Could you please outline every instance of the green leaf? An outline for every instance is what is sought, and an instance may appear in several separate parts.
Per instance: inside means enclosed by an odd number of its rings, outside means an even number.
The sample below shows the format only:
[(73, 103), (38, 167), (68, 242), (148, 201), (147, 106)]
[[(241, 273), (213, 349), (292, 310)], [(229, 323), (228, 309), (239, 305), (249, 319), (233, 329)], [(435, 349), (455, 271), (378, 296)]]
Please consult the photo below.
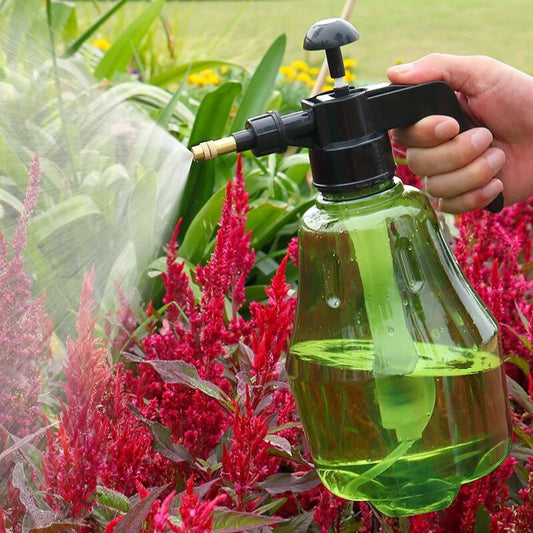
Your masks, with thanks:
[(191, 223), (178, 250), (179, 256), (186, 259), (193, 264), (201, 263), (207, 253), (208, 247), (221, 216), (222, 207), (225, 196), (225, 187), (220, 189), (206, 202), (198, 212)]
[(509, 376), (507, 376), (507, 385), (509, 394), (512, 399), (516, 402), (526, 411), (530, 414), (533, 414), (533, 404), (530, 399), (528, 393), (513, 379)]
[(38, 242), (42, 241), (69, 224), (88, 216), (93, 215), (102, 214), (89, 196), (85, 195), (75, 195), (55, 205), (45, 212), (37, 216), (33, 217), (30, 223), (31, 235)]
[(52, 0), (51, 5), (51, 13), (52, 29), (55, 34), (59, 35), (71, 22), (72, 17), (75, 16), (75, 9), (72, 3), (69, 3), (56, 0)]
[(23, 204), (20, 200), (10, 193), (4, 189), (0, 189), (0, 202), (8, 205), (12, 208), (18, 213), (21, 214), (23, 209)]
[(169, 124), (174, 114), (174, 110), (178, 102), (179, 98), (181, 94), (183, 85), (181, 85), (172, 95), (168, 103), (162, 111), (160, 115), (157, 120), (157, 124), (163, 128), (168, 129)]
[(69, 46), (63, 55), (66, 58), (72, 56), (109, 18), (124, 5), (129, 1), (127, 0), (119, 0), (110, 7), (110, 9), (97, 19), (97, 21), (93, 24), (73, 43)]
[(96, 78), (100, 80), (104, 78), (111, 79), (114, 73), (118, 71), (125, 70), (136, 49), (163, 7), (165, 0), (158, 0), (153, 3), (136, 18), (120, 35), (116, 41), (104, 55), (96, 68), (94, 73)]
[(475, 522), (474, 533), (487, 533), (490, 529), (491, 518), (487, 510), (484, 505), (480, 505), (477, 510), (476, 515)]
[(226, 394), (215, 384), (205, 380), (201, 379), (195, 366), (180, 360), (171, 361), (161, 360), (142, 360), (143, 363), (151, 365), (159, 374), (162, 380), (166, 383), (177, 383), (182, 384), (199, 391), (217, 400), (223, 404), (228, 404), (228, 400)]
[(270, 201), (259, 205), (253, 208), (248, 212), (246, 226), (247, 231), (253, 231), (252, 238), (252, 247), (257, 248), (261, 248), (268, 240), (270, 236), (274, 234), (279, 223), (289, 206), (283, 203), (277, 203)]
[(0, 159), (2, 163), (2, 170), (16, 183), (19, 188), (26, 189), (28, 169), (4, 137), (5, 136), (0, 135)]
[(131, 503), (125, 495), (118, 491), (107, 488), (103, 486), (97, 486), (96, 491), (96, 498), (99, 503), (108, 507), (119, 511), (126, 512), (131, 508)]
[(300, 475), (289, 473), (283, 473), (271, 475), (264, 481), (258, 485), (272, 495), (281, 494), (288, 491), (297, 492), (304, 492), (313, 489), (321, 483), (315, 470), (311, 470), (305, 474)]
[(170, 428), (167, 427), (158, 422), (150, 420), (142, 416), (136, 409), (132, 408), (137, 417), (142, 420), (145, 424), (149, 426), (154, 437), (154, 441), (153, 446), (155, 450), (168, 459), (176, 463), (186, 462), (190, 464), (194, 464), (194, 459), (188, 450), (184, 446), (176, 444), (172, 441)]
[(214, 69), (223, 67), (243, 69), (243, 67), (237, 64), (232, 62), (213, 60), (200, 60), (177, 66), (164, 71), (151, 77), (149, 81), (150, 84), (161, 87), (166, 86), (172, 83), (179, 82), (186, 76), (190, 74), (200, 72), (207, 69)]
[(279, 517), (262, 516), (254, 513), (240, 512), (222, 508), (218, 508), (213, 511), (213, 517), (212, 528), (214, 533), (236, 533), (256, 530), (260, 528), (264, 528), (285, 522), (286, 519)]
[(285, 35), (280, 35), (274, 42), (264, 56), (251, 78), (231, 127), (231, 133), (238, 131), (243, 129), (247, 119), (263, 113), (265, 105), (269, 101), (285, 51), (286, 41)]
[[(214, 91), (206, 95), (203, 99), (198, 110), (191, 134), (189, 147), (209, 139), (213, 139), (223, 136), (235, 98), (241, 89), (241, 84), (233, 82), (227, 82)], [(182, 197), (179, 214), (183, 218), (182, 231), (186, 230), (194, 217), (211, 196), (213, 191), (217, 161), (212, 160), (194, 164), (189, 174)]]
[(274, 529), (276, 533), (306, 533), (311, 530), (311, 525), (314, 521), (314, 517), (312, 512), (306, 512), (304, 511), (290, 519), (287, 523), (282, 525), (278, 528)]
[[(158, 87), (152, 86), (145, 83), (131, 82), (123, 82), (109, 89), (89, 103), (88, 115), (93, 123), (103, 120), (106, 115), (114, 110), (124, 102), (128, 100), (134, 100), (150, 106), (156, 109), (161, 109), (168, 106), (172, 97), (168, 92)], [(194, 114), (184, 105), (180, 102), (177, 102), (173, 109), (173, 115), (179, 119), (187, 123), (192, 123), (194, 119)]]

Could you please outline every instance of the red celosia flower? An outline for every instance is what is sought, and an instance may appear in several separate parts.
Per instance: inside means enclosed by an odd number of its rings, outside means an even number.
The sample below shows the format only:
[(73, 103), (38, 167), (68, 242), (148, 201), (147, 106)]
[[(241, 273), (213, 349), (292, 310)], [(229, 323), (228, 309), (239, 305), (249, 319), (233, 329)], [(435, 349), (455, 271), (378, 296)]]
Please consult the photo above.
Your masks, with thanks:
[(328, 533), (331, 527), (339, 531), (342, 511), (346, 506), (347, 502), (335, 496), (323, 488), (318, 504), (315, 508), (313, 516), (316, 524), (320, 526), (320, 533)]
[(291, 260), (296, 267), (298, 267), (299, 263), (299, 256), (298, 239), (297, 237), (293, 237), (289, 242), (287, 249), (288, 251), (289, 256)]
[(182, 522), (181, 526), (176, 526), (170, 523), (169, 524), (171, 530), (177, 533), (210, 533), (212, 530), (213, 510), (221, 499), (221, 496), (215, 498), (210, 501), (205, 502), (200, 500), (199, 496), (194, 493), (194, 480), (192, 476), (187, 483), (186, 490), (182, 496), (179, 512)]
[(255, 356), (253, 362), (253, 370), (256, 380), (254, 385), (259, 388), (272, 380), (274, 376), (279, 374), (278, 362), (280, 357), (288, 348), (294, 320), (296, 304), (296, 300), (290, 293), (290, 285), (286, 282), (285, 273), (288, 255), (283, 260), (272, 279), (270, 288), (266, 289), (268, 300), (267, 305), (261, 305), (257, 302), (252, 302), (250, 306), (251, 320), (251, 331), (248, 343)]
[(361, 514), (361, 528), (359, 529), (359, 533), (374, 533), (373, 520), (373, 514), (372, 510), (368, 504), (362, 501), (359, 505)]
[[(8, 433), (18, 437), (23, 437), (37, 430), (41, 419), (39, 396), (41, 392), (41, 373), (50, 356), (49, 344), (52, 331), (52, 325), (45, 311), (44, 296), (35, 300), (31, 294), (32, 282), (25, 272), (23, 253), (26, 246), (27, 231), (30, 218), (35, 208), (40, 189), (41, 170), (38, 157), (36, 155), (30, 166), (28, 184), (21, 215), (18, 220), (15, 232), (9, 245), (4, 234), (0, 231), (0, 366), (0, 433), (0, 451), (8, 448), (11, 443)], [(13, 489), (8, 482), (7, 487), (3, 484), (9, 477), (13, 464), (10, 456), (0, 461), (0, 501), (10, 522), (15, 523), (21, 521), (22, 504), (18, 500), (18, 491)]]
[(415, 175), (406, 164), (406, 152), (405, 148), (399, 146), (391, 140), (391, 145), (393, 150), (393, 154), (397, 162), (397, 168), (395, 174), (401, 179), (404, 184), (416, 187), (420, 189), (422, 188), (422, 183), (419, 176)]
[(501, 325), (502, 344), (504, 355), (517, 354), (533, 363), (533, 358), (524, 344), (518, 337), (517, 333), (527, 338), (529, 333), (521, 318), (521, 314), (527, 317), (532, 316), (533, 308), (527, 297), (533, 288), (533, 282), (526, 278), (519, 262), (521, 251), (524, 246), (517, 238), (510, 226), (502, 224), (506, 216), (506, 210), (497, 216), (484, 212), (475, 212), (462, 215), (457, 221), (459, 233), (455, 243), (454, 252), (463, 270), (475, 289)]
[[(195, 365), (201, 378), (210, 380), (224, 390), (228, 391), (231, 385), (224, 376), (224, 369), (219, 360), (227, 354), (227, 347), (238, 341), (243, 323), (237, 312), (244, 302), (244, 284), (247, 276), (254, 263), (254, 252), (250, 250), (250, 236), (245, 230), (248, 196), (245, 189), (240, 161), (234, 180), (228, 183), (220, 225), (213, 254), (205, 266), (196, 268), (196, 281), (202, 290), (201, 300), (197, 304), (190, 284), (190, 280), (178, 255), (177, 234), (180, 229), (178, 225), (167, 248), (167, 271), (163, 276), (165, 288), (164, 303), (169, 305), (160, 331), (142, 339), (147, 359), (182, 360)], [(206, 458), (230, 424), (227, 412), (214, 400), (197, 391), (181, 385), (163, 383), (155, 371), (147, 365), (139, 364), (136, 375), (128, 374), (128, 383), (136, 398), (135, 405), (145, 417), (158, 421), (170, 428), (173, 441), (184, 446), (196, 457)], [(231, 316), (225, 316), (227, 298), (231, 303)]]
[[(41, 169), (37, 155), (29, 168), (29, 180), (23, 207), (11, 245), (13, 253), (9, 258), (9, 246), (0, 230), (0, 323), (0, 365), (2, 369), (0, 376), (0, 425), (13, 434), (22, 437), (36, 430), (40, 421), (39, 400), (42, 366), (50, 357), (49, 343), (52, 327), (44, 308), (44, 298), (34, 300), (31, 294), (31, 281), (24, 271), (24, 260), (22, 255), (26, 245), (26, 237), (29, 220), (35, 208), (40, 188)], [(4, 435), (0, 434), (0, 449), (2, 443), (7, 444)], [(2, 476), (0, 469), (0, 481)]]
[(267, 465), (269, 456), (269, 446), (265, 439), (268, 432), (267, 417), (260, 415), (256, 415), (251, 402), (249, 391), (246, 391), (246, 398), (243, 406), (235, 402), (235, 415), (233, 425), (233, 433), (229, 449), (223, 443), (222, 464), (222, 477), (226, 484), (232, 487), (236, 497), (236, 509), (245, 510), (250, 503), (256, 484), (266, 478), (269, 473)]
[(94, 494), (99, 476), (104, 466), (109, 427), (109, 422), (103, 411), (102, 400), (111, 376), (106, 360), (107, 353), (104, 347), (99, 347), (95, 334), (94, 302), (92, 298), (94, 270), (84, 280), (80, 301), (80, 308), (76, 328), (78, 335), (77, 339), (67, 338), (67, 348), (68, 356), (64, 366), (65, 382), (63, 386), (66, 402), (62, 404), (61, 413), (57, 430), (47, 430), (47, 449), (43, 455), (43, 468), (47, 493), (47, 500), (53, 509), (60, 510), (63, 501), (68, 507), (73, 518), (83, 517), (92, 507)]

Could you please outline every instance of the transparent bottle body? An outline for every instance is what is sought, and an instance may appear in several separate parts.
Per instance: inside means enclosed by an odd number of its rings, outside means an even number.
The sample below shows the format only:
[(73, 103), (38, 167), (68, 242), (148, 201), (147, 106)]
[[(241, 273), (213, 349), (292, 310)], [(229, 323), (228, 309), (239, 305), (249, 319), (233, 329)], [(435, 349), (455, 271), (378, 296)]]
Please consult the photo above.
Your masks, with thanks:
[(504, 368), (500, 355), (497, 324), (464, 277), (442, 233), (436, 215), (424, 194), (395, 180), (390, 188), (368, 197), (331, 202), (321, 198), (303, 217), (299, 233), (300, 265), (297, 318), (287, 366), (292, 388), (316, 468), (325, 486), (339, 496), (353, 500), (369, 500), (386, 515), (397, 516), (417, 514), (444, 508), (452, 502), (461, 484), (481, 477), (496, 467), (509, 453), (511, 429), (508, 410)]

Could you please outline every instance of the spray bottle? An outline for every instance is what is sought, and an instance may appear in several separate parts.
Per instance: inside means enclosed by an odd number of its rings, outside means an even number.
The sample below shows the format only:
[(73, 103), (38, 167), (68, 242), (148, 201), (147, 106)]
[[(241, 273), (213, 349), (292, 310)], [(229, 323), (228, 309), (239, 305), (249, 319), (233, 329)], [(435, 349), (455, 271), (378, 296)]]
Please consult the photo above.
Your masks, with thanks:
[[(222, 153), (252, 149), (256, 156), (285, 151), (288, 146), (308, 147), (314, 184), (319, 192), (315, 205), (304, 214), (299, 229), (299, 282), (297, 316), (287, 367), (298, 410), (317, 471), (326, 488), (344, 499), (369, 501), (388, 516), (405, 516), (443, 509), (452, 502), (462, 484), (486, 475), (505, 459), (510, 449), (511, 428), (497, 324), (463, 275), (444, 237), (436, 215), (425, 193), (403, 185), (397, 177), (387, 129), (413, 123), (427, 115), (440, 114), (454, 116), (463, 131), (469, 126), (452, 89), (441, 81), (412, 86), (389, 85), (373, 89), (349, 87), (344, 80), (344, 68), (340, 47), (359, 39), (356, 29), (344, 19), (328, 19), (312, 25), (303, 43), (306, 50), (325, 50), (335, 89), (302, 101), (302, 111), (282, 116), (273, 111), (248, 120), (246, 129), (227, 138), (203, 143), (192, 150), (196, 160), (209, 159)], [(500, 196), (487, 208), (495, 213), (502, 208), (504, 199)]]

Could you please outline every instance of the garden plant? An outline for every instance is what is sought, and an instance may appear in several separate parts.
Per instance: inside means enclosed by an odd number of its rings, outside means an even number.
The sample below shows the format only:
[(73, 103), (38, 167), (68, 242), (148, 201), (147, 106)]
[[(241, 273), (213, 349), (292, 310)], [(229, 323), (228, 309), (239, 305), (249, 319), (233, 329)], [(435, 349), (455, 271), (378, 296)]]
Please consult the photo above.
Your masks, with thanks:
[[(533, 199), (507, 208), (497, 215), (481, 212), (441, 217), (453, 250), (467, 277), (500, 323), (514, 433), (511, 455), (492, 474), (463, 486), (453, 504), (445, 511), (399, 519), (386, 518), (365, 502), (349, 502), (333, 496), (320, 483), (312, 464), (283, 365), (291, 337), (298, 286), (297, 227), (299, 216), (314, 200), (306, 153), (295, 152), (258, 159), (248, 153), (193, 165), (186, 147), (242, 129), (244, 120), (267, 109), (296, 110), (317, 73), (304, 61), (284, 65), (285, 37), (277, 37), (253, 70), (222, 60), (172, 63), (172, 37), (167, 31), (167, 58), (152, 55), (150, 27), (168, 28), (162, 0), (146, 2), (140, 14), (114, 36), (100, 34), (102, 25), (116, 15), (128, 0), (117, 0), (92, 25), (78, 19), (76, 3), (57, 0), (0, 0), (0, 432), (0, 533), (125, 532), (417, 532), (533, 532), (533, 335), (532, 272)], [(398, 174), (408, 185), (422, 186), (404, 164), (404, 154), (397, 147)], [(346, 65), (355, 80), (356, 61), (348, 60)]]

